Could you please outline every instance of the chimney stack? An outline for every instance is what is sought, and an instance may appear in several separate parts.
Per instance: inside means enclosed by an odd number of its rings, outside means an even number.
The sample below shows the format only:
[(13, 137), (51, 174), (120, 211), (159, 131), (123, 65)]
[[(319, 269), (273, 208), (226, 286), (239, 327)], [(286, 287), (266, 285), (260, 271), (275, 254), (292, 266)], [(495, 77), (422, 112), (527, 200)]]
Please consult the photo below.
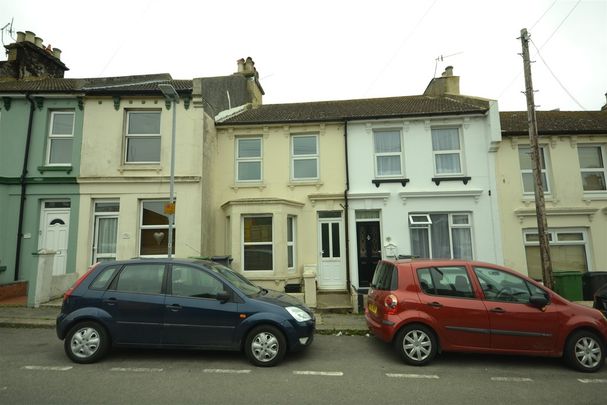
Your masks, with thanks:
[(453, 66), (447, 66), (444, 71), (439, 78), (434, 78), (431, 80), (423, 94), (427, 96), (442, 96), (447, 94), (460, 95), (459, 84), (459, 76), (453, 76)]
[(63, 78), (65, 71), (70, 70), (60, 60), (61, 50), (57, 48), (53, 49), (49, 44), (45, 49), (42, 38), (37, 36), (33, 31), (26, 31), (24, 32), (17, 32), (17, 37), (16, 42), (5, 46), (7, 53), (7, 61), (0, 61), (0, 78), (24, 79), (31, 77), (44, 78), (42, 77)]

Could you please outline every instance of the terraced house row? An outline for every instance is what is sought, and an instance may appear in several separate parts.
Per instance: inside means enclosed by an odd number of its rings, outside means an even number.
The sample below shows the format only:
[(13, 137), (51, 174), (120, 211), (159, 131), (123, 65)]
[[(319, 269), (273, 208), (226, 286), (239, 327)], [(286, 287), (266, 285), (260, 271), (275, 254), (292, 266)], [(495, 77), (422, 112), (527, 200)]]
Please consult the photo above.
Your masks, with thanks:
[[(302, 294), (310, 306), (322, 305), (323, 294), (339, 292), (355, 310), (369, 286), (375, 265), (381, 257), (409, 256), (474, 259), (507, 265), (541, 280), (526, 112), (499, 112), (496, 100), (460, 95), (458, 78), (449, 66), (440, 78), (433, 78), (421, 95), (385, 98), (268, 105), (262, 104), (263, 92), (252, 58), (239, 60), (235, 74), (176, 81), (168, 74), (76, 79), (64, 78), (65, 67), (58, 52), (45, 47), (31, 32), (20, 33), (17, 42), (6, 46), (8, 59), (0, 64), (0, 285), (6, 287), (26, 281), (30, 306), (62, 293), (90, 264), (104, 260), (168, 255), (169, 214), (164, 210), (169, 198), (172, 124), (175, 111), (175, 218), (173, 254), (178, 257), (229, 257), (232, 267), (264, 287)], [(607, 110), (598, 111), (538, 112), (543, 178), (554, 268), (558, 271), (606, 271), (607, 255)], [(180, 97), (174, 105), (160, 92), (160, 84), (171, 84)]]

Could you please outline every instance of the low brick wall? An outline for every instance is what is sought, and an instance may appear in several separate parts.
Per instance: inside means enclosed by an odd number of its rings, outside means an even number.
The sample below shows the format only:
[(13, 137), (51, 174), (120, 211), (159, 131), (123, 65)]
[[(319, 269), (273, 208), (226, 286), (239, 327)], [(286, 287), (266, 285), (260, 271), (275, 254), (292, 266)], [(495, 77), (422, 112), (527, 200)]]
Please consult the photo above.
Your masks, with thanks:
[(19, 281), (14, 283), (4, 284), (0, 285), (0, 300), (16, 297), (25, 296), (27, 295), (28, 281)]

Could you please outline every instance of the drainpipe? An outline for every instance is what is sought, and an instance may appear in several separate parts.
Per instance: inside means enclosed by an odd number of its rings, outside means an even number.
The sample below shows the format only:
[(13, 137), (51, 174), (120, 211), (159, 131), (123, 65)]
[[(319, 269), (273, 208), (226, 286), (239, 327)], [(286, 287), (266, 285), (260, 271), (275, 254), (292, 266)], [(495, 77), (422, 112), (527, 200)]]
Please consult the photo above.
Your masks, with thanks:
[(346, 182), (346, 187), (344, 191), (344, 200), (345, 204), (344, 208), (345, 214), (345, 229), (346, 267), (346, 278), (348, 289), (349, 291), (351, 289), (350, 272), (350, 253), (349, 230), (349, 206), (348, 202), (349, 180), (348, 148), (347, 127), (348, 122), (346, 118), (343, 123), (344, 123), (344, 134), (345, 156)]
[(20, 198), (20, 204), (18, 220), (16, 252), (15, 263), (14, 282), (19, 280), (20, 261), (22, 236), (24, 213), (26, 194), (26, 177), (28, 172), (27, 169), (29, 157), (31, 139), (33, 115), (35, 110), (35, 103), (30, 94), (26, 94), (26, 98), (30, 103), (30, 110), (29, 115), (25, 149), (22, 172), (20, 178), (21, 193)]

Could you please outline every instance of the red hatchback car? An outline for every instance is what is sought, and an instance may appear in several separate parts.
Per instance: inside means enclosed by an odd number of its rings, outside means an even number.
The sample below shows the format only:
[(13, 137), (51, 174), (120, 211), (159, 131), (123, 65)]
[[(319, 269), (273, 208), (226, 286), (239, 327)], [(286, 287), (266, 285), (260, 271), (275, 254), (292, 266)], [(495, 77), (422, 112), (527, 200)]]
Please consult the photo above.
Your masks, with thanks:
[(400, 355), (406, 363), (419, 366), (427, 364), (441, 351), (478, 352), (556, 357), (562, 357), (573, 368), (586, 372), (596, 372), (604, 365), (607, 340), (607, 319), (600, 311), (570, 302), (531, 279), (507, 268), (482, 262), (449, 260), (404, 260), (390, 261), (382, 260), (377, 265), (369, 293), (365, 314), (367, 324), (374, 335), (385, 342), (393, 342)]

